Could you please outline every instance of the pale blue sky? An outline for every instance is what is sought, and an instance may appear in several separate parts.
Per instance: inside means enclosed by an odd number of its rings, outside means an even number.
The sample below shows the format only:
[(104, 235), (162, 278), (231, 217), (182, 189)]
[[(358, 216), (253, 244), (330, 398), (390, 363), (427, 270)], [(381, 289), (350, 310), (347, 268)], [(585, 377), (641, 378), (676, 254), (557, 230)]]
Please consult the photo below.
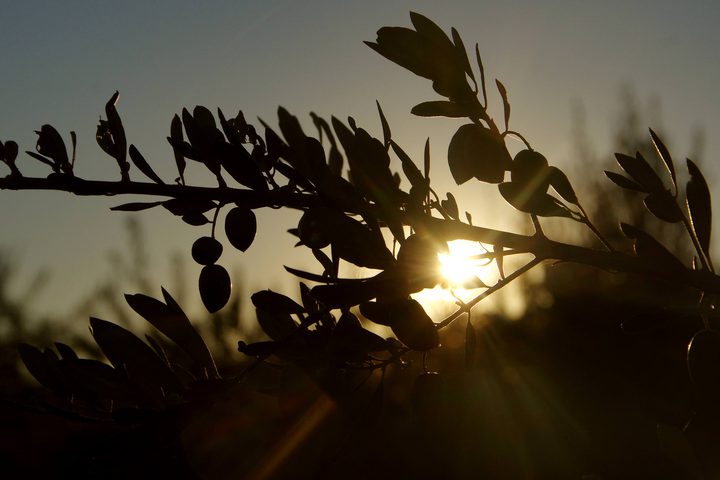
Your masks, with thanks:
[[(378, 132), (375, 99), (381, 101), (398, 141), (417, 158), (425, 138), (431, 136), (437, 172), (441, 170), (449, 136), (458, 123), (449, 120), (413, 118), (408, 112), (415, 103), (436, 98), (429, 84), (385, 60), (364, 45), (382, 25), (408, 25), (410, 9), (428, 15), (446, 30), (455, 25), (469, 46), (479, 42), (488, 75), (503, 80), (511, 96), (513, 128), (522, 132), (555, 164), (566, 167), (572, 163), (572, 105), (583, 102), (589, 131), (597, 151), (606, 152), (619, 111), (618, 93), (622, 85), (634, 85), (643, 100), (655, 96), (662, 101), (663, 123), (678, 162), (688, 153), (690, 134), (697, 126), (706, 128), (705, 160), (710, 169), (720, 150), (715, 130), (720, 123), (719, 7), (716, 2), (626, 1), (581, 2), (573, 1), (445, 1), (261, 1), (158, 1), (152, 2), (0, 1), (3, 19), (0, 37), (0, 140), (15, 139), (23, 151), (35, 147), (34, 130), (50, 122), (69, 140), (69, 130), (78, 131), (77, 175), (105, 180), (119, 176), (113, 160), (100, 151), (93, 138), (105, 102), (116, 89), (122, 93), (119, 108), (129, 137), (164, 178), (171, 182), (175, 175), (171, 151), (165, 140), (173, 113), (200, 104), (234, 113), (241, 107), (249, 120), (259, 116), (274, 125), (278, 104), (305, 119), (311, 109), (323, 115), (354, 116), (360, 124)], [(52, 281), (42, 298), (42, 309), (63, 310), (109, 271), (105, 253), (123, 245), (123, 214), (107, 212), (108, 207), (131, 199), (79, 199), (62, 193), (0, 192), (0, 247), (12, 247), (23, 269), (30, 272), (44, 266), (52, 268)], [(261, 235), (246, 256), (226, 250), (220, 262), (231, 268), (242, 268), (249, 288), (282, 287), (285, 278), (282, 263), (308, 266), (293, 257), (292, 238), (283, 231), (293, 226), (292, 217), (274, 211), (260, 216)], [(143, 214), (157, 283), (170, 284), (167, 260), (171, 251), (189, 252), (193, 240), (208, 230), (184, 225), (168, 213), (160, 210)], [(499, 218), (487, 212), (486, 194), (497, 198), (496, 191), (466, 184), (460, 190), (461, 207), (473, 211), (476, 223), (509, 226), (511, 211)], [(23, 153), (17, 163), (26, 175), (45, 173), (37, 163)], [(437, 176), (442, 190), (453, 188), (447, 176)], [(495, 96), (495, 116), (501, 116)], [(193, 283), (199, 270), (191, 268)]]

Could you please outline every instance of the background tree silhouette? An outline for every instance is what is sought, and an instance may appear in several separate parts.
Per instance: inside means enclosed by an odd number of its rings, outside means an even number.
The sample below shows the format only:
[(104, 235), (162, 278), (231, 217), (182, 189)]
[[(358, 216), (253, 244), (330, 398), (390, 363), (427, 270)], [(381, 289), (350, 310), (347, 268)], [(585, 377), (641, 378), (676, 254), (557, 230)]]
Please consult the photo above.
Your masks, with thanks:
[[(190, 225), (211, 227), (211, 236), (199, 236), (191, 254), (203, 266), (198, 286), (205, 307), (213, 314), (230, 301), (230, 276), (219, 263), (224, 247), (215, 237), (222, 226), (230, 246), (245, 252), (253, 242), (257, 226), (253, 209), (290, 207), (303, 213), (292, 233), (317, 258), (319, 274), (286, 267), (289, 272), (317, 286), (300, 285), (300, 302), (268, 289), (252, 295), (259, 325), (271, 340), (238, 344), (239, 351), (255, 359), (237, 369), (219, 370), (209, 348), (170, 293), (162, 289), (162, 301), (143, 294), (126, 295), (129, 306), (161, 333), (144, 341), (119, 325), (91, 317), (92, 336), (111, 365), (79, 356), (65, 344), (44, 350), (22, 343), (19, 354), (34, 377), (60, 398), (54, 407), (63, 414), (112, 425), (124, 434), (108, 444), (158, 470), (169, 464), (182, 476), (199, 470), (214, 477), (230, 467), (262, 475), (316, 474), (329, 457), (314, 448), (335, 445), (348, 429), (354, 433), (333, 456), (330, 471), (337, 474), (384, 475), (426, 476), (434, 472), (464, 479), (487, 471), (509, 479), (522, 475), (546, 478), (588, 474), (641, 476), (666, 474), (695, 476), (714, 471), (712, 402), (718, 397), (713, 364), (719, 336), (713, 329), (714, 299), (720, 288), (710, 255), (711, 206), (708, 186), (694, 162), (688, 161), (690, 179), (684, 196), (680, 196), (674, 163), (660, 137), (649, 131), (660, 163), (669, 173), (660, 175), (641, 155), (616, 154), (624, 174), (609, 173), (610, 180), (642, 197), (649, 212), (661, 222), (682, 224), (694, 258), (680, 260), (643, 227), (623, 223), (621, 231), (635, 251), (623, 251), (592, 222), (566, 175), (537, 152), (525, 136), (510, 129), (510, 103), (503, 83), (494, 82), (503, 105), (503, 122), (495, 121), (488, 110), (488, 90), (478, 47), (473, 68), (459, 35), (453, 28), (450, 38), (427, 17), (412, 13), (413, 28), (383, 27), (369, 46), (392, 61), (433, 82), (433, 90), (445, 99), (419, 103), (412, 112), (421, 116), (467, 117), (449, 143), (448, 166), (457, 184), (476, 180), (497, 185), (502, 198), (531, 219), (536, 233), (523, 235), (475, 226), (450, 194), (441, 196), (432, 189), (428, 148), (420, 168), (398, 145), (378, 103), (383, 139), (375, 139), (350, 117), (347, 122), (310, 115), (320, 138), (307, 137), (298, 119), (281, 107), (278, 112), (280, 136), (266, 125), (263, 136), (239, 114), (232, 119), (199, 106), (174, 117), (169, 136), (179, 174), (173, 185), (162, 180), (127, 137), (117, 109), (118, 92), (109, 99), (97, 131), (98, 144), (120, 167), (119, 181), (89, 181), (76, 176), (74, 146), (69, 152), (61, 134), (50, 125), (40, 127), (36, 152), (26, 152), (52, 169), (48, 178), (26, 178), (16, 164), (18, 145), (6, 140), (0, 150), (11, 174), (0, 182), (2, 189), (61, 190), (83, 195), (151, 194), (164, 200), (120, 204), (114, 210), (139, 211), (161, 206)], [(525, 325), (490, 326), (479, 336), (470, 314), (474, 305), (548, 259), (622, 272), (627, 285), (640, 285), (652, 300), (633, 311), (625, 300), (609, 306), (610, 318), (666, 315), (675, 329), (647, 350), (670, 352), (674, 399), (647, 386), (623, 388), (617, 404), (631, 409), (627, 416), (617, 414), (634, 448), (614, 448), (594, 428), (607, 419), (585, 403), (596, 389), (611, 396), (615, 372), (624, 366), (593, 355), (621, 346), (634, 353), (640, 351), (636, 342), (622, 343), (614, 333), (592, 328), (600, 307), (590, 308), (582, 331), (549, 322), (543, 337), (529, 342)], [(438, 274), (437, 255), (455, 238), (493, 246), (484, 257), (494, 262), (502, 278), (491, 287), (477, 280), (465, 286), (479, 292), (445, 318), (433, 321), (411, 294), (445, 281)], [(242, 459), (227, 455), (234, 443), (225, 436), (213, 451), (187, 447), (188, 437), (210, 439), (220, 422), (250, 416), (258, 422), (265, 407), (257, 392), (276, 396), (280, 409), (271, 409), (274, 425), (263, 422), (245, 441), (267, 448), (251, 448)], [(602, 248), (553, 241), (545, 235), (540, 219), (557, 216), (592, 231)], [(460, 317), (465, 317), (463, 354), (447, 357), (441, 376), (429, 371), (443, 336)], [(217, 187), (191, 186), (185, 177), (186, 159), (201, 163), (217, 181)], [(339, 274), (341, 261), (372, 270), (365, 279), (345, 278)], [(368, 320), (389, 327), (396, 338), (383, 338), (365, 329), (357, 312)], [(148, 434), (169, 448), (142, 452), (145, 445), (128, 440)], [(690, 385), (677, 351), (699, 329), (689, 346)], [(101, 465), (119, 468), (117, 452), (100, 449)], [(520, 138), (528, 147), (512, 156), (504, 143), (507, 137)], [(99, 465), (75, 464), (63, 467), (84, 474)], [(634, 398), (658, 400), (659, 406), (643, 410)], [(678, 419), (692, 417), (693, 431), (681, 432)], [(282, 411), (307, 412), (300, 425)], [(390, 169), (391, 153), (399, 162), (405, 178)], [(528, 259), (511, 270), (505, 257)], [(240, 398), (248, 402), (242, 413), (231, 413)], [(287, 427), (294, 434), (289, 439), (273, 440)], [(155, 183), (132, 181), (137, 170)], [(125, 464), (118, 475), (129, 475), (137, 465)], [(581, 428), (564, 416), (576, 411)], [(407, 388), (408, 371), (417, 380)], [(619, 298), (603, 293), (603, 303)]]

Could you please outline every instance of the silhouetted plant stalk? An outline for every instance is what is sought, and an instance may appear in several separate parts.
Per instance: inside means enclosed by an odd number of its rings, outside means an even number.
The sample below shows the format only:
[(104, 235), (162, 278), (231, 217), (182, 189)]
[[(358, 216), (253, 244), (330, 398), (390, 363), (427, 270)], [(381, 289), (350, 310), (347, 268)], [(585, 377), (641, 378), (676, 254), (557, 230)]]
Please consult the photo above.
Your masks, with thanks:
[[(271, 340), (237, 345), (240, 351), (256, 359), (249, 371), (273, 355), (296, 363), (313, 372), (325, 371), (328, 365), (343, 369), (378, 369), (399, 361), (410, 350), (426, 352), (439, 346), (438, 331), (468, 313), (466, 358), (472, 358), (475, 341), (469, 314), (475, 305), (544, 261), (572, 262), (618, 272), (638, 274), (696, 288), (706, 300), (720, 294), (720, 278), (715, 274), (710, 255), (711, 209), (709, 188), (697, 165), (687, 160), (690, 179), (684, 204), (680, 205), (674, 163), (662, 140), (651, 130), (650, 135), (671, 179), (671, 189), (641, 155), (615, 155), (626, 175), (605, 172), (616, 185), (643, 194), (646, 208), (661, 221), (684, 224), (697, 254), (697, 262), (687, 267), (648, 232), (624, 223), (621, 232), (634, 241), (635, 255), (617, 251), (589, 218), (566, 175), (532, 147), (526, 136), (509, 128), (511, 110), (506, 87), (497, 79), (495, 83), (503, 104), (503, 130), (489, 114), (485, 72), (476, 44), (477, 78), (459, 34), (452, 28), (452, 41), (433, 21), (411, 12), (413, 28), (382, 27), (375, 42), (365, 42), (383, 56), (431, 82), (434, 90), (444, 99), (419, 103), (411, 113), (428, 117), (467, 118), (450, 140), (446, 161), (457, 185), (474, 180), (498, 185), (499, 193), (508, 203), (531, 218), (536, 232), (530, 236), (473, 225), (468, 211), (463, 222), (454, 196), (449, 192), (443, 200), (431, 186), (429, 139), (425, 145), (422, 170), (393, 139), (389, 125), (378, 103), (382, 140), (373, 137), (350, 117), (345, 123), (334, 117), (329, 122), (311, 112), (318, 138), (306, 135), (298, 119), (281, 107), (278, 111), (280, 135), (264, 123), (264, 136), (246, 121), (242, 112), (229, 119), (218, 108), (217, 117), (202, 105), (173, 117), (168, 138), (179, 174), (174, 183), (164, 183), (134, 145), (128, 145), (117, 108), (117, 91), (104, 107), (108, 120), (99, 120), (97, 144), (118, 163), (121, 181), (86, 181), (75, 174), (74, 132), (72, 162), (61, 135), (50, 125), (41, 126), (36, 151), (26, 153), (53, 169), (47, 178), (25, 178), (16, 165), (17, 143), (0, 143), (0, 158), (11, 169), (0, 185), (5, 190), (58, 190), (86, 196), (145, 195), (162, 199), (118, 205), (111, 210), (138, 211), (161, 206), (191, 225), (210, 228), (210, 236), (202, 236), (193, 244), (192, 257), (203, 266), (197, 287), (209, 312), (219, 311), (230, 299), (230, 275), (219, 263), (224, 245), (216, 238), (221, 210), (228, 207), (223, 231), (232, 247), (245, 252), (253, 243), (257, 227), (254, 210), (261, 208), (290, 208), (304, 212), (296, 228), (288, 231), (317, 258), (321, 274), (285, 267), (292, 275), (320, 284), (310, 288), (300, 282), (301, 303), (267, 289), (252, 296), (260, 326)], [(80, 369), (96, 382), (86, 400), (94, 404), (167, 406), (192, 389), (193, 381), (216, 381), (219, 376), (206, 345), (170, 294), (163, 289), (163, 301), (140, 295), (128, 296), (129, 305), (192, 358), (192, 365), (176, 366), (167, 357), (160, 343), (147, 337), (150, 346), (114, 324), (92, 319), (93, 336), (114, 367), (78, 364), (70, 352), (48, 353), (27, 345), (20, 347), (24, 362), (39, 381), (63, 395), (77, 394), (79, 386), (61, 373), (63, 368)], [(410, 295), (442, 283), (437, 256), (452, 240), (467, 240), (493, 246), (493, 252), (478, 256), (496, 262), (501, 279), (490, 287), (477, 280), (468, 287), (483, 291), (436, 324)], [(604, 250), (554, 241), (543, 233), (540, 218), (562, 217), (587, 227), (605, 246)], [(190, 186), (185, 181), (186, 160), (202, 163), (217, 178), (217, 186)], [(341, 260), (379, 272), (367, 279), (346, 279), (338, 275)], [(351, 309), (358, 309), (367, 320), (390, 327), (397, 338), (384, 339), (365, 329)], [(532, 259), (506, 276), (503, 268), (505, 255), (532, 254)], [(512, 157), (505, 144), (506, 136), (518, 137), (527, 147)], [(391, 152), (396, 157), (411, 188), (403, 190), (399, 173), (390, 170)], [(130, 180), (131, 164), (154, 183)], [(383, 232), (389, 232), (398, 248), (389, 249)], [(227, 175), (241, 187), (228, 186)]]

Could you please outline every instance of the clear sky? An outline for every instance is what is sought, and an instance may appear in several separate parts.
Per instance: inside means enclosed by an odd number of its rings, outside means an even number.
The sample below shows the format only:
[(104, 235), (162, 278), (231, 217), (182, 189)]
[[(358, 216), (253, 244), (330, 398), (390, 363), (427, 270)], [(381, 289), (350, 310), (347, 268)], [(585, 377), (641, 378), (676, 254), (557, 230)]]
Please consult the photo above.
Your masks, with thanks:
[[(171, 149), (165, 140), (173, 114), (200, 104), (234, 113), (241, 108), (250, 121), (259, 117), (275, 125), (277, 105), (282, 105), (311, 124), (306, 113), (355, 117), (359, 124), (379, 133), (374, 100), (380, 100), (393, 128), (393, 137), (418, 159), (426, 136), (431, 138), (436, 171), (443, 171), (448, 137), (459, 124), (448, 119), (414, 119), (408, 112), (415, 103), (436, 98), (429, 83), (386, 61), (361, 42), (375, 39), (375, 30), (384, 25), (408, 25), (410, 9), (429, 16), (446, 30), (455, 25), (469, 47), (478, 41), (489, 78), (500, 78), (508, 89), (513, 110), (511, 123), (556, 165), (572, 165), (572, 106), (582, 101), (587, 115), (587, 127), (597, 151), (607, 151), (619, 110), (618, 93), (622, 85), (634, 85), (643, 100), (654, 95), (662, 101), (663, 121), (677, 161), (685, 158), (692, 130), (702, 126), (706, 132), (706, 163), (714, 175), (720, 171), (711, 164), (720, 154), (720, 143), (714, 131), (720, 123), (719, 5), (715, 2), (639, 1), (445, 1), (204, 1), (183, 0), (143, 2), (1, 0), (0, 62), (0, 140), (17, 140), (22, 150), (33, 150), (36, 138), (32, 131), (51, 122), (69, 140), (69, 130), (78, 131), (77, 176), (109, 180), (119, 177), (114, 161), (100, 150), (93, 137), (105, 102), (116, 89), (122, 94), (118, 107), (130, 142), (134, 143), (167, 182), (176, 177)], [(123, 213), (109, 213), (107, 207), (139, 198), (88, 199), (50, 192), (0, 192), (0, 247), (12, 249), (20, 267), (28, 273), (49, 266), (53, 279), (41, 299), (42, 311), (63, 311), (109, 271), (106, 252), (124, 245)], [(284, 232), (296, 218), (275, 211), (260, 215), (258, 242), (244, 255), (226, 252), (220, 262), (232, 269), (242, 269), (249, 289), (288, 286), (282, 263), (308, 267), (293, 256), (292, 238)], [(172, 251), (190, 252), (192, 241), (209, 230), (187, 226), (164, 211), (143, 213), (157, 285), (171, 283), (168, 259)], [(469, 183), (460, 188), (461, 208), (472, 211), (477, 224), (512, 226), (512, 212), (492, 214), (486, 195), (497, 197), (497, 193)], [(26, 175), (46, 174), (36, 161), (22, 153), (17, 163)], [(442, 190), (453, 189), (448, 176), (437, 175)], [(186, 178), (192, 183), (193, 174), (201, 170), (192, 166)], [(495, 117), (502, 117), (495, 95)], [(193, 282), (200, 270), (191, 267)]]

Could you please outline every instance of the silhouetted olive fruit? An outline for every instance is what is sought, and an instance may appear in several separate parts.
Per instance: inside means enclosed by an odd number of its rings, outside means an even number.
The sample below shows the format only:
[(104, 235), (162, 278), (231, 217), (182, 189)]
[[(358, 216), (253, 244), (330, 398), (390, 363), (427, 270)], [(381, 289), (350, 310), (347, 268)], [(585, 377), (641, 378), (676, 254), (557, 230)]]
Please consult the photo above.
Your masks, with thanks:
[(249, 248), (253, 241), (257, 230), (257, 226), (255, 214), (250, 209), (242, 207), (236, 207), (229, 211), (225, 219), (225, 232), (230, 244), (237, 249), (244, 252)]
[(192, 258), (201, 265), (210, 265), (215, 263), (219, 258), (223, 250), (222, 244), (214, 238), (205, 236), (197, 239), (194, 243), (191, 250)]
[[(413, 234), (406, 239), (401, 246), (398, 252), (397, 258), (399, 267), (402, 268), (411, 287), (431, 288), (437, 284), (440, 278), (440, 263), (438, 257), (438, 251), (447, 251), (447, 244), (419, 234)], [(413, 292), (418, 288), (412, 288)]]
[(226, 305), (230, 297), (231, 291), (231, 280), (227, 271), (221, 265), (206, 265), (202, 270), (199, 279), (199, 289), (202, 301), (207, 310), (211, 313), (215, 313)]
[(407, 299), (395, 303), (390, 313), (391, 329), (398, 339), (411, 349), (419, 351), (425, 351), (439, 346), (439, 337), (434, 323), (417, 301), (413, 299)]
[(302, 216), (298, 224), (298, 233), (299, 237), (303, 243), (310, 248), (315, 249), (320, 249), (329, 245), (330, 241), (322, 230), (322, 226), (316, 214), (310, 211), (306, 211)]
[(448, 154), (449, 167), (455, 181), (459, 185), (474, 177), (482, 181), (490, 183), (499, 183), (503, 181), (505, 171), (510, 169), (512, 160), (501, 136), (482, 126), (474, 124), (468, 124), (460, 127), (454, 135), (449, 145)]
[(513, 160), (511, 168), (511, 181), (525, 188), (530, 196), (535, 193), (545, 193), (549, 187), (550, 181), (550, 171), (547, 160), (543, 155), (535, 151), (527, 150), (522, 150), (517, 154)]
[(437, 252), (441, 243), (433, 241), (431, 238), (418, 234), (412, 234), (403, 242), (398, 252), (397, 258), (399, 263), (403, 265), (413, 265), (419, 263), (424, 263), (430, 261), (434, 262), (437, 258)]
[(720, 400), (720, 332), (712, 330), (703, 330), (695, 334), (688, 346), (687, 359), (688, 368), (691, 378), (700, 392), (706, 399), (715, 401)]

